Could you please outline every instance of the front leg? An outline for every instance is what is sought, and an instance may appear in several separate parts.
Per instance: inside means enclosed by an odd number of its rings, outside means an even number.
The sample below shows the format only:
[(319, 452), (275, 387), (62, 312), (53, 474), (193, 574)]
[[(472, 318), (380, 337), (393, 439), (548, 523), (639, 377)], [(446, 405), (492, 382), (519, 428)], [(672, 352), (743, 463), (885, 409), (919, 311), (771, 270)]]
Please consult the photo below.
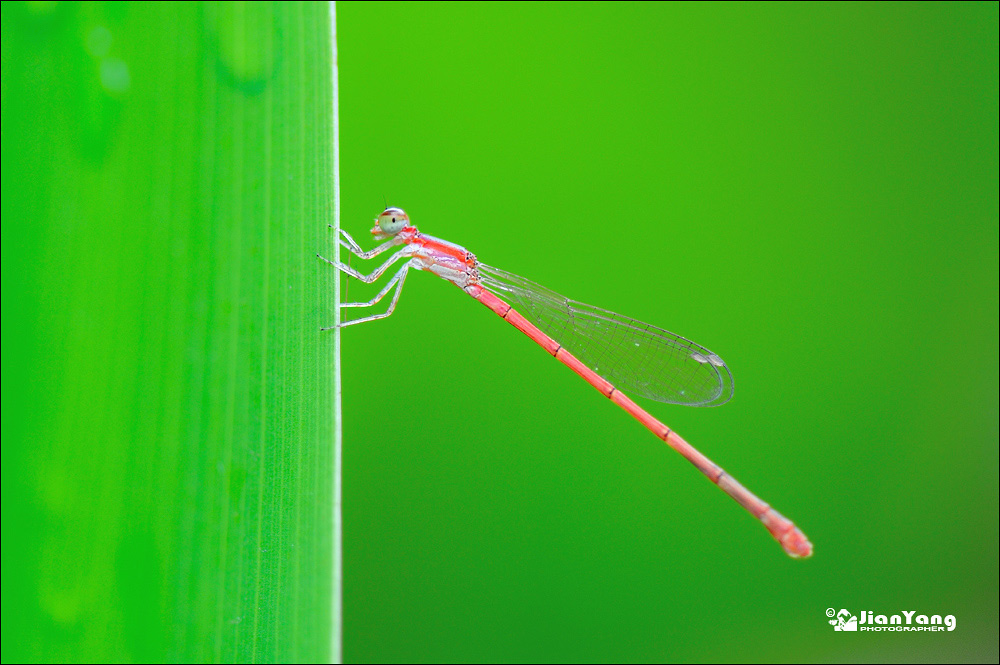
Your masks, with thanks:
[[(362, 250), (355, 240), (351, 237), (349, 233), (343, 229), (339, 229), (340, 234), (344, 237), (339, 239), (339, 244), (350, 251), (357, 256), (366, 260), (378, 255), (397, 245), (401, 244), (401, 240), (397, 238), (393, 238), (369, 251)], [(331, 224), (329, 228), (333, 228)]]

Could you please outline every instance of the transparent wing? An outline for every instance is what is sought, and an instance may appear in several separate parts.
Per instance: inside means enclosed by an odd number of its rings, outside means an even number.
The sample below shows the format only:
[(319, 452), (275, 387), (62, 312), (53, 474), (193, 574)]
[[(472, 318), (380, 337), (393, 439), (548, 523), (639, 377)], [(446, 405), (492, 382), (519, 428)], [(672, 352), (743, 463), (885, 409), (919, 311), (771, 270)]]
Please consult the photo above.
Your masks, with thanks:
[(509, 299), (514, 308), (598, 374), (625, 392), (663, 402), (695, 406), (716, 406), (727, 402), (733, 396), (734, 386), (732, 374), (720, 357), (704, 347), (676, 334), (616, 313), (569, 299), (520, 276), (479, 263), (480, 280), (484, 286)]

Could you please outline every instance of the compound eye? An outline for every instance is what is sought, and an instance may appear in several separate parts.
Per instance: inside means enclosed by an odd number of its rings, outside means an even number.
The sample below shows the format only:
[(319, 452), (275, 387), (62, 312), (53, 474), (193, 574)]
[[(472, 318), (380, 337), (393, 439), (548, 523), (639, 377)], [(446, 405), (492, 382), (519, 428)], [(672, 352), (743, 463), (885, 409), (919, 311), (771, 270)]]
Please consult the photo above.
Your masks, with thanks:
[(379, 227), (386, 235), (394, 235), (398, 233), (409, 224), (409, 219), (405, 211), (400, 208), (388, 208), (378, 216), (377, 221)]

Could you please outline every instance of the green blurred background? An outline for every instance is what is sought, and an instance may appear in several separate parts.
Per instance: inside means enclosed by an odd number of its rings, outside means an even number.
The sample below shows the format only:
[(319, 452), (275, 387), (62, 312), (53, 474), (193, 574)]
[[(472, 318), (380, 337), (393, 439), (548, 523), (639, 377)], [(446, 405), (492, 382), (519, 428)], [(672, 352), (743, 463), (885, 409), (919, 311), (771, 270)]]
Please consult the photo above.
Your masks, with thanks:
[[(405, 207), (422, 230), (466, 246), (480, 258), (574, 297), (683, 333), (722, 355), (736, 375), (736, 398), (719, 409), (642, 404), (800, 526), (816, 545), (813, 559), (793, 562), (754, 520), (625, 414), (480, 305), (430, 274), (413, 274), (391, 319), (343, 330), (344, 476), (344, 658), (348, 661), (997, 661), (998, 649), (998, 4), (794, 4), (339, 4), (342, 225), (362, 240), (384, 201)], [(322, 270), (310, 253), (332, 248), (324, 225), (331, 219), (328, 48), (323, 5), (243, 7), (3, 5), (3, 659), (305, 660), (323, 657), (327, 649), (332, 345), (314, 329), (332, 322), (332, 270)], [(826, 608), (956, 615), (954, 633), (834, 633)], [(97, 23), (114, 33), (109, 49), (88, 38)], [(373, 292), (345, 282), (351, 301)]]

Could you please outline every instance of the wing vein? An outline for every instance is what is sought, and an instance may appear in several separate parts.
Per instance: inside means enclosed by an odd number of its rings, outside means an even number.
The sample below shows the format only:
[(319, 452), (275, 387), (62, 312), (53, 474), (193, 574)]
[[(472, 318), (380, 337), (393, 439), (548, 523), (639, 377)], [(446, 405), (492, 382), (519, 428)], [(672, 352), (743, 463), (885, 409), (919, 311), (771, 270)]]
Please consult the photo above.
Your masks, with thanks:
[(734, 392), (734, 381), (730, 370), (718, 355), (691, 340), (652, 325), (600, 308), (567, 298), (547, 288), (512, 273), (479, 263), (480, 282), (486, 287), (510, 299), (512, 305), (540, 329), (601, 376), (622, 390), (657, 401), (694, 406), (717, 406), (728, 401)]

